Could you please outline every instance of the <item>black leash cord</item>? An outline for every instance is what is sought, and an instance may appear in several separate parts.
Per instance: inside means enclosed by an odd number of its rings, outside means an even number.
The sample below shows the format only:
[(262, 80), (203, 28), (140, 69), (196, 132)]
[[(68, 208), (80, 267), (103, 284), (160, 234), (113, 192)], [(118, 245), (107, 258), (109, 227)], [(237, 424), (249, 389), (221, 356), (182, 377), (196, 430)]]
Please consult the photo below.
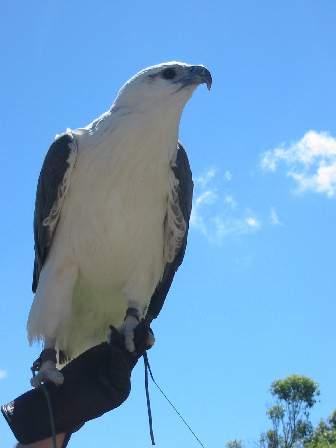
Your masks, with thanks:
[(51, 429), (52, 438), (53, 448), (57, 448), (56, 432), (55, 427), (54, 417), (53, 414), (52, 407), (49, 394), (45, 384), (41, 384), (41, 389), (43, 390), (46, 400), (48, 408), (49, 416), (50, 423)]
[(155, 445), (152, 424), (152, 416), (149, 396), (148, 383), (148, 371), (153, 382), (157, 388), (179, 417), (191, 433), (202, 448), (206, 447), (195, 433), (176, 407), (170, 400), (167, 396), (163, 391), (154, 378), (149, 362), (147, 352), (145, 352), (143, 356), (144, 360), (145, 370), (145, 382), (146, 394), (148, 414), (150, 430), (151, 439), (152, 441), (152, 445)]
[[(147, 352), (145, 352), (143, 356), (144, 360), (145, 372), (145, 386), (147, 406), (149, 423), (150, 430), (150, 434), (152, 445), (155, 445), (155, 441), (154, 437), (152, 416), (149, 392), (148, 376), (148, 372), (153, 382), (157, 388), (179, 417), (191, 433), (202, 448), (205, 448), (205, 446), (189, 425), (173, 403), (170, 400), (156, 381), (153, 375), (149, 362)], [(41, 384), (40, 388), (41, 388), (45, 396), (47, 404), (51, 429), (52, 441), (53, 448), (57, 448), (56, 432), (55, 427), (55, 423), (52, 408), (50, 397), (47, 389), (45, 384)], [(68, 441), (70, 437), (66, 441), (65, 439), (63, 446), (66, 446)], [(33, 378), (36, 370), (32, 368)]]
[[(45, 396), (47, 404), (49, 416), (51, 430), (52, 442), (53, 447), (51, 448), (57, 448), (56, 432), (55, 427), (55, 423), (52, 408), (50, 397), (47, 389), (45, 385), (46, 384), (41, 384), (40, 388), (41, 388)], [(33, 364), (33, 366), (31, 369), (33, 376), (34, 378), (36, 373), (36, 368)]]
[(153, 428), (152, 416), (150, 398), (149, 394), (148, 375), (148, 370), (149, 363), (146, 351), (143, 356), (144, 360), (145, 370), (145, 388), (147, 405), (148, 417), (149, 424), (150, 434), (152, 445), (155, 445), (155, 442)]

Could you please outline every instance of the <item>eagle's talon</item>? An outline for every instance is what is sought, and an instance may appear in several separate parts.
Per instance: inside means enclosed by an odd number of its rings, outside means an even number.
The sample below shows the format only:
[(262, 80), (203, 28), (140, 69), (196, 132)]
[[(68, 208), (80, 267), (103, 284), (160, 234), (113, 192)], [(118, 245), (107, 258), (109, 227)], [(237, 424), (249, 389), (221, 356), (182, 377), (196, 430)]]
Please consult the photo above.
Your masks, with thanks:
[(139, 322), (137, 318), (135, 316), (131, 315), (127, 315), (122, 326), (121, 331), (124, 337), (124, 341), (127, 351), (132, 352), (130, 353), (135, 352), (134, 335), (134, 331), (137, 326)]
[(127, 350), (132, 353), (135, 351), (134, 336), (134, 332), (131, 333), (133, 334), (128, 335), (127, 338), (125, 336), (125, 345)]
[(57, 386), (63, 384), (64, 378), (62, 373), (57, 369), (55, 364), (51, 361), (47, 361), (42, 364), (40, 369), (36, 375), (30, 381), (32, 386), (36, 388), (41, 386), (42, 383), (51, 382)]

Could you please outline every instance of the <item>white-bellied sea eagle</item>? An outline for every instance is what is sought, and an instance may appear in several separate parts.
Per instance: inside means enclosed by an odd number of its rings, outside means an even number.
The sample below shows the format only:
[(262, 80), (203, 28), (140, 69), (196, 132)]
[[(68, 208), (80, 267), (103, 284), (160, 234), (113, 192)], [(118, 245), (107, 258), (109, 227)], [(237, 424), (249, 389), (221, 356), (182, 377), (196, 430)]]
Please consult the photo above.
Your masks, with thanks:
[[(204, 66), (170, 62), (146, 68), (130, 79), (122, 88), (110, 109), (86, 127), (68, 131), (55, 139), (44, 160), (37, 186), (34, 221), (35, 255), (32, 289), (35, 295), (28, 319), (28, 341), (42, 340), (46, 349), (56, 349), (70, 359), (106, 339), (111, 324), (124, 333), (126, 349), (134, 351), (133, 332), (140, 318), (145, 318), (150, 323), (160, 312), (176, 271), (184, 257), (192, 202), (193, 182), (186, 152), (178, 140), (179, 123), (184, 106), (198, 85), (205, 82), (210, 90), (211, 74)], [(36, 386), (47, 379), (59, 385), (63, 379), (54, 362), (46, 359), (32, 384)]]

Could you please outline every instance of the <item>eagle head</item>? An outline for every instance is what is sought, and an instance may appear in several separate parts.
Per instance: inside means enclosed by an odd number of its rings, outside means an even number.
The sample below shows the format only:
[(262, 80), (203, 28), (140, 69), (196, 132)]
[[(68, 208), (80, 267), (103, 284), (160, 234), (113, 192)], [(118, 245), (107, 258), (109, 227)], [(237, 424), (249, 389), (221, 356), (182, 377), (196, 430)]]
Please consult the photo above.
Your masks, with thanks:
[(180, 62), (173, 61), (160, 64), (143, 69), (129, 80), (121, 89), (114, 104), (117, 107), (127, 108), (144, 112), (150, 109), (154, 111), (159, 109), (164, 110), (168, 113), (170, 107), (182, 110), (184, 106), (198, 85), (205, 83), (210, 91), (212, 83), (212, 78), (208, 69), (202, 65), (192, 65)]

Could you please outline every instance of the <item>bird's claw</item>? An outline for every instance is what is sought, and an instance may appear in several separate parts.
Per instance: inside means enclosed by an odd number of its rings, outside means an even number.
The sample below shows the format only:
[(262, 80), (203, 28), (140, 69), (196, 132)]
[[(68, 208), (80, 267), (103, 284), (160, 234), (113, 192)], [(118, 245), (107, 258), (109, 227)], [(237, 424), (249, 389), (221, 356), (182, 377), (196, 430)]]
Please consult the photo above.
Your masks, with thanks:
[[(121, 328), (120, 331), (124, 338), (124, 343), (127, 351), (133, 354), (136, 350), (134, 339), (135, 335), (135, 329), (139, 324), (139, 320), (133, 315), (127, 315)], [(155, 338), (153, 333), (151, 329), (149, 329), (146, 341), (146, 345), (148, 349), (152, 347), (155, 343)]]
[(62, 373), (57, 369), (55, 364), (51, 361), (45, 361), (41, 366), (38, 372), (31, 380), (31, 385), (36, 388), (41, 386), (42, 383), (50, 382), (58, 386), (63, 384), (64, 378)]
[(135, 316), (131, 315), (127, 315), (122, 326), (121, 331), (124, 337), (125, 346), (128, 352), (135, 352), (134, 333), (134, 331), (137, 326), (139, 322), (137, 318)]

